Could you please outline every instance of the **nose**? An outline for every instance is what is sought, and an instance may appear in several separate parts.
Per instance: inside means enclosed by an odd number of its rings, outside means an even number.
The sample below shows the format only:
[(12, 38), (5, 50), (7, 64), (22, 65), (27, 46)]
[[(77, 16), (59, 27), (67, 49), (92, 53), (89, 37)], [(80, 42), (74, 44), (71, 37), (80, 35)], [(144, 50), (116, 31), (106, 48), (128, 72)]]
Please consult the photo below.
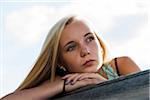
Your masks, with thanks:
[(88, 47), (85, 46), (81, 48), (81, 55), (80, 53), (81, 57), (84, 57), (90, 54), (90, 51)]

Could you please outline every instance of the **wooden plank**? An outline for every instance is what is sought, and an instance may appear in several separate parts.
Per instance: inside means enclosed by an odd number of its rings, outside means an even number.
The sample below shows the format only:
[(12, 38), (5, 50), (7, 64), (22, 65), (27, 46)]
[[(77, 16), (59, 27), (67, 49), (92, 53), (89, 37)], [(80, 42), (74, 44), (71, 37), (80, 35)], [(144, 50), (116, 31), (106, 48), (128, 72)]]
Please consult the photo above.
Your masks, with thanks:
[(62, 94), (53, 98), (55, 100), (149, 100), (149, 74), (150, 70), (145, 70), (147, 71), (143, 71), (136, 73), (121, 77), (120, 78), (109, 81), (104, 82), (97, 85), (93, 85), (84, 87), (71, 92), (66, 94)]

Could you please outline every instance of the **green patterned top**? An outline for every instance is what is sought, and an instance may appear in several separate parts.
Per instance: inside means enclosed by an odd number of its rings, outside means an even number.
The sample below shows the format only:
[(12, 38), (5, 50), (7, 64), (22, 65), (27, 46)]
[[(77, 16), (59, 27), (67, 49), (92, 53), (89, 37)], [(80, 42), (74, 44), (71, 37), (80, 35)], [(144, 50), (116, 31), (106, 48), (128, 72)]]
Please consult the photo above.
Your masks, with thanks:
[[(115, 72), (112, 67), (108, 64), (104, 64), (102, 67), (102, 69), (106, 74), (108, 78), (108, 80), (112, 80), (118, 78), (119, 77), (117, 73), (116, 74), (116, 70)], [(101, 70), (100, 73), (101, 75)]]

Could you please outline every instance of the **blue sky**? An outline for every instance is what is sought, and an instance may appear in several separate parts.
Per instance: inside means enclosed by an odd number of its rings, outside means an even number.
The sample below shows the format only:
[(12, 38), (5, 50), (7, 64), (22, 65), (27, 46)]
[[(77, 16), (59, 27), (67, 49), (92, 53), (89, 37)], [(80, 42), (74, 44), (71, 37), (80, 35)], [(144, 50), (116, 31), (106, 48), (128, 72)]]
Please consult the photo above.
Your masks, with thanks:
[(17, 87), (31, 69), (33, 64), (37, 57), (40, 51), (41, 47), (48, 32), (52, 25), (62, 17), (71, 14), (78, 14), (87, 18), (93, 23), (93, 25), (97, 30), (103, 37), (107, 42), (113, 56), (130, 56), (140, 67), (143, 70), (149, 69), (150, 63), (149, 64), (150, 54), (150, 47), (148, 43), (150, 43), (150, 28), (149, 30), (150, 24), (149, 22), (150, 18), (150, 1), (148, 0), (87, 0), (42, 0), (44, 1), (38, 0), (0, 0), (0, 55), (1, 53), (0, 60), (1, 64), (0, 65), (0, 97), (16, 89)]

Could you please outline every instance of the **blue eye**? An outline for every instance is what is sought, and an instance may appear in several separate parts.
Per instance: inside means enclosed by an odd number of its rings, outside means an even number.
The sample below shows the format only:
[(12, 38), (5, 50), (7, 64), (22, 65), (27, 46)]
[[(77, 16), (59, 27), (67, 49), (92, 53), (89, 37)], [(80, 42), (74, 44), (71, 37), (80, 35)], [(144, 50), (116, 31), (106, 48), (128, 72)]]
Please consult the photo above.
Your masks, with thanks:
[(72, 44), (68, 46), (66, 51), (69, 52), (73, 51), (76, 47), (76, 45), (74, 44)]
[(89, 36), (88, 38), (87, 36), (86, 42), (89, 43), (94, 40), (94, 36)]

